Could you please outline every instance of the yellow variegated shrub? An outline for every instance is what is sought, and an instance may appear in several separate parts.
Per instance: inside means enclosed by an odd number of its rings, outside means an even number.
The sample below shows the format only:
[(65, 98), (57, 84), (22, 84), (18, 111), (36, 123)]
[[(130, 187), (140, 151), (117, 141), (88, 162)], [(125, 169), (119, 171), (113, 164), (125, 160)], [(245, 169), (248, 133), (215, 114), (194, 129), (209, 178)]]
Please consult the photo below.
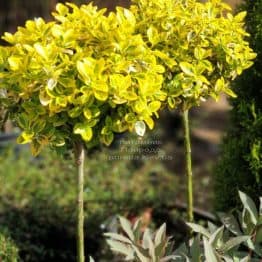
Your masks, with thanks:
[[(3, 38), (11, 45), (7, 47), (0, 47), (0, 101), (10, 113), (11, 117), (23, 131), (18, 139), (20, 143), (31, 143), (34, 154), (38, 154), (44, 145), (71, 147), (74, 142), (81, 137), (89, 146), (100, 141), (108, 145), (113, 141), (115, 132), (124, 132), (137, 126), (143, 129), (144, 121), (151, 130), (154, 125), (153, 115), (158, 116), (159, 109), (165, 104), (172, 108), (181, 104), (184, 110), (211, 96), (217, 99), (220, 91), (235, 96), (229, 87), (229, 82), (252, 64), (251, 60), (256, 56), (250, 48), (246, 39), (243, 20), (245, 16), (243, 12), (235, 16), (230, 13), (230, 8), (218, 0), (211, 0), (203, 4), (192, 0), (134, 0), (130, 10), (118, 7), (115, 12), (105, 15), (106, 9), (99, 10), (91, 4), (78, 7), (73, 4), (58, 4), (53, 15), (56, 20), (47, 23), (41, 18), (26, 22), (25, 27), (19, 27), (15, 34), (6, 33)], [(142, 134), (145, 130), (137, 130)]]
[(143, 34), (143, 38), (165, 68), (165, 84), (164, 89), (168, 94), (168, 103), (169, 107), (173, 108), (180, 104), (185, 108), (189, 108), (210, 96), (217, 99), (222, 91), (231, 96), (236, 96), (229, 86), (229, 82), (246, 69), (252, 65), (252, 61), (256, 55), (250, 48), (246, 38), (249, 35), (245, 32), (243, 20), (246, 14), (242, 12), (234, 16), (230, 13), (231, 8), (227, 5), (219, 0), (210, 0), (205, 3), (200, 3), (194, 0), (133, 0), (133, 4), (130, 9), (137, 19), (137, 33)]
[(31, 143), (33, 154), (38, 154), (43, 146), (50, 145), (55, 147), (64, 146), (71, 146), (74, 141), (81, 138), (87, 143), (92, 144), (101, 141), (108, 145), (112, 142), (115, 132), (123, 132), (127, 130), (132, 130), (137, 121), (145, 121), (149, 128), (153, 128), (154, 122), (152, 116), (156, 115), (166, 97), (166, 93), (161, 91), (163, 78), (164, 67), (157, 64), (157, 60), (152, 51), (143, 40), (140, 34), (136, 33), (136, 18), (130, 11), (119, 7), (116, 12), (105, 15), (105, 9), (99, 10), (91, 4), (79, 7), (69, 3), (65, 5), (59, 3), (54, 14), (55, 21), (47, 23), (39, 17), (33, 21), (27, 21), (25, 27), (19, 27), (15, 34), (6, 33), (3, 37), (11, 46), (0, 48), (0, 91), (5, 95), (0, 95), (1, 103), (4, 103), (10, 112), (11, 117), (23, 131), (18, 139), (19, 143)]

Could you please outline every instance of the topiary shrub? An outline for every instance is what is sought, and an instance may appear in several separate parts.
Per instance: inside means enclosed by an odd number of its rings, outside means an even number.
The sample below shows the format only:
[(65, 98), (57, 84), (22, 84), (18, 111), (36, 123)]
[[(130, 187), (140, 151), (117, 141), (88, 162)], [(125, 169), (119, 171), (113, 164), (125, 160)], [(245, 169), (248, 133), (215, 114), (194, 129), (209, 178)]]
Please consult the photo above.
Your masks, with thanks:
[(188, 179), (188, 220), (193, 221), (193, 196), (191, 154), (189, 131), (188, 110), (210, 96), (217, 99), (222, 91), (234, 97), (228, 83), (253, 64), (252, 60), (256, 57), (245, 38), (247, 34), (243, 28), (245, 12), (240, 13), (234, 17), (230, 12), (230, 7), (217, 0), (201, 4), (195, 1), (167, 0), (157, 1), (135, 0), (130, 9), (116, 8), (116, 12), (105, 15), (106, 10), (99, 10), (91, 4), (78, 7), (73, 4), (57, 4), (54, 14), (55, 21), (47, 23), (41, 18), (27, 21), (24, 27), (19, 27), (15, 34), (5, 33), (3, 39), (11, 45), (7, 47), (0, 47), (0, 69), (1, 93), (0, 102), (4, 104), (10, 117), (23, 131), (16, 141), (21, 144), (30, 143), (33, 155), (38, 155), (44, 146), (74, 150), (76, 163), (78, 167), (78, 262), (84, 262), (84, 207), (83, 203), (84, 175), (84, 150), (100, 142), (109, 145), (113, 142), (115, 134), (135, 130), (138, 135), (143, 136), (147, 125), (152, 130), (154, 126), (154, 120), (160, 110), (167, 104), (172, 108), (179, 107), (183, 113), (185, 132), (186, 166)]
[(246, 192), (255, 199), (262, 193), (262, 163), (261, 159), (262, 153), (262, 144), (261, 140), (262, 134), (262, 92), (261, 88), (262, 84), (262, 0), (256, 0), (254, 1), (246, 1), (242, 8), (247, 10), (247, 29), (251, 35), (250, 41), (252, 47), (257, 54), (254, 66), (248, 70), (234, 82), (233, 89), (239, 98), (229, 101), (233, 107), (231, 114), (231, 125), (225, 138), (222, 147), (222, 153), (220, 161), (215, 170), (214, 182), (215, 192), (215, 208), (219, 210), (227, 210), (239, 204), (237, 196), (237, 190), (241, 190)]

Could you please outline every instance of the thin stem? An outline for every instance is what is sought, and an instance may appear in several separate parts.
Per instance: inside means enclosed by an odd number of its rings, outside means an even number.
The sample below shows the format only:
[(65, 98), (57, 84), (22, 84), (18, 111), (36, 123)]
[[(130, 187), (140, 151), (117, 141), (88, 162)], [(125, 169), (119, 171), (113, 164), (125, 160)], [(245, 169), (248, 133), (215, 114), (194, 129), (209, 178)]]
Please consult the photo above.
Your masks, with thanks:
[(186, 161), (186, 165), (187, 185), (187, 196), (188, 208), (187, 213), (189, 222), (193, 222), (194, 218), (193, 211), (193, 178), (192, 169), (191, 150), (191, 146), (190, 137), (189, 124), (188, 111), (187, 109), (183, 111), (183, 115), (184, 133), (184, 141), (185, 147)]
[(83, 198), (84, 192), (84, 161), (85, 155), (84, 148), (82, 143), (77, 143), (75, 146), (75, 152), (76, 164), (78, 168), (78, 210), (77, 235), (77, 261), (79, 262), (83, 262), (85, 261), (84, 250), (84, 196)]

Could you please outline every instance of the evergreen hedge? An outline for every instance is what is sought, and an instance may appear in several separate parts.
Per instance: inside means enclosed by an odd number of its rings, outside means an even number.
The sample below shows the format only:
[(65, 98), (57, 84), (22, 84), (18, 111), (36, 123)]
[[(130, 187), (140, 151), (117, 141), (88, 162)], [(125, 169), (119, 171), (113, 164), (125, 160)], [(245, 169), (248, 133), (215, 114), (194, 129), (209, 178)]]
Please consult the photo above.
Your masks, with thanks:
[(215, 209), (225, 211), (231, 209), (239, 204), (238, 199), (237, 190), (242, 190), (255, 199), (262, 194), (262, 138), (262, 82), (262, 0), (258, 0), (250, 1), (246, 0), (241, 8), (247, 11), (246, 23), (248, 32), (251, 34), (250, 42), (251, 46), (257, 54), (257, 58), (253, 67), (249, 69), (234, 82), (233, 89), (238, 96), (238, 99), (231, 99), (230, 102), (233, 108), (231, 112), (231, 123), (223, 143), (221, 158), (215, 170), (214, 184), (215, 192)]

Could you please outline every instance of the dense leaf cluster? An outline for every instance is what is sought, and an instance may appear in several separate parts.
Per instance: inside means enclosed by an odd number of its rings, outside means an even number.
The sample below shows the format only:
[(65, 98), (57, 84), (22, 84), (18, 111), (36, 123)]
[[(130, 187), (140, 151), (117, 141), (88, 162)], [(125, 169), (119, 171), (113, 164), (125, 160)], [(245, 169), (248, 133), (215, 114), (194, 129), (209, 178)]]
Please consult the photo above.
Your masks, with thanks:
[(55, 21), (47, 23), (41, 18), (26, 22), (25, 27), (19, 27), (15, 34), (6, 33), (3, 38), (10, 46), (0, 48), (0, 95), (1, 103), (7, 109), (11, 117), (23, 131), (18, 139), (19, 143), (31, 143), (33, 155), (37, 155), (46, 144), (55, 147), (72, 147), (73, 143), (80, 139), (90, 145), (102, 142), (108, 145), (114, 140), (114, 134), (137, 129), (137, 133), (143, 134), (144, 122), (151, 130), (154, 125), (154, 116), (158, 117), (158, 111), (166, 105), (173, 108), (181, 104), (184, 109), (191, 107), (210, 96), (217, 99), (220, 92), (225, 92), (234, 97), (234, 93), (229, 89), (229, 82), (252, 64), (251, 60), (256, 56), (245, 40), (247, 34), (243, 28), (244, 11), (234, 17), (230, 12), (229, 7), (219, 1), (212, 1), (202, 4), (193, 1), (167, 0), (157, 1), (135, 0), (130, 10), (118, 7), (116, 11), (105, 15), (106, 9), (99, 10), (91, 4), (78, 7), (73, 4), (58, 4), (53, 14)]
[(229, 86), (229, 82), (244, 70), (252, 65), (251, 61), (256, 55), (252, 52), (246, 39), (247, 34), (244, 29), (243, 22), (246, 12), (242, 12), (234, 16), (230, 13), (231, 8), (220, 0), (210, 1), (204, 4), (191, 0), (186, 1), (180, 0), (163, 0), (159, 1), (143, 0), (134, 0), (135, 5), (130, 8), (136, 15), (139, 25), (137, 29), (144, 37), (148, 45), (149, 45), (166, 69), (164, 77), (165, 81), (164, 89), (168, 95), (168, 104), (172, 109), (182, 102), (184, 108), (189, 108), (198, 104), (210, 96), (217, 100), (220, 93), (224, 92), (231, 96), (235, 96)]
[(247, 261), (257, 262), (261, 261), (262, 254), (261, 251), (261, 242), (262, 230), (261, 226), (262, 218), (262, 199), (260, 196), (260, 210), (256, 208), (255, 204), (251, 198), (243, 192), (239, 191), (240, 199), (243, 205), (243, 211), (239, 215), (239, 219), (237, 219), (231, 214), (219, 214), (223, 224), (220, 228), (209, 221), (207, 229), (201, 225), (192, 223), (186, 223), (198, 235), (189, 240), (187, 243), (183, 243), (175, 250), (173, 250), (171, 238), (166, 236), (166, 226), (164, 223), (155, 233), (147, 228), (144, 230), (144, 234), (141, 234), (140, 222), (139, 220), (133, 225), (126, 219), (120, 216), (120, 225), (123, 233), (118, 234), (114, 232), (105, 234), (107, 238), (107, 242), (114, 253), (119, 254), (127, 261), (142, 262), (164, 262), (169, 261), (184, 262), (219, 262), (223, 261), (228, 262), (249, 262)]
[(246, 27), (251, 36), (250, 41), (251, 46), (257, 54), (254, 65), (244, 73), (233, 83), (232, 88), (238, 95), (237, 99), (232, 99), (230, 102), (232, 106), (231, 117), (230, 122), (231, 124), (222, 145), (222, 150), (221, 159), (217, 166), (214, 179), (215, 183), (215, 204), (217, 209), (222, 210), (227, 210), (235, 207), (238, 201), (236, 197), (236, 192), (240, 189), (246, 192), (254, 198), (258, 195), (262, 195), (262, 88), (261, 90), (262, 82), (262, 0), (246, 1), (240, 9), (247, 10)]

